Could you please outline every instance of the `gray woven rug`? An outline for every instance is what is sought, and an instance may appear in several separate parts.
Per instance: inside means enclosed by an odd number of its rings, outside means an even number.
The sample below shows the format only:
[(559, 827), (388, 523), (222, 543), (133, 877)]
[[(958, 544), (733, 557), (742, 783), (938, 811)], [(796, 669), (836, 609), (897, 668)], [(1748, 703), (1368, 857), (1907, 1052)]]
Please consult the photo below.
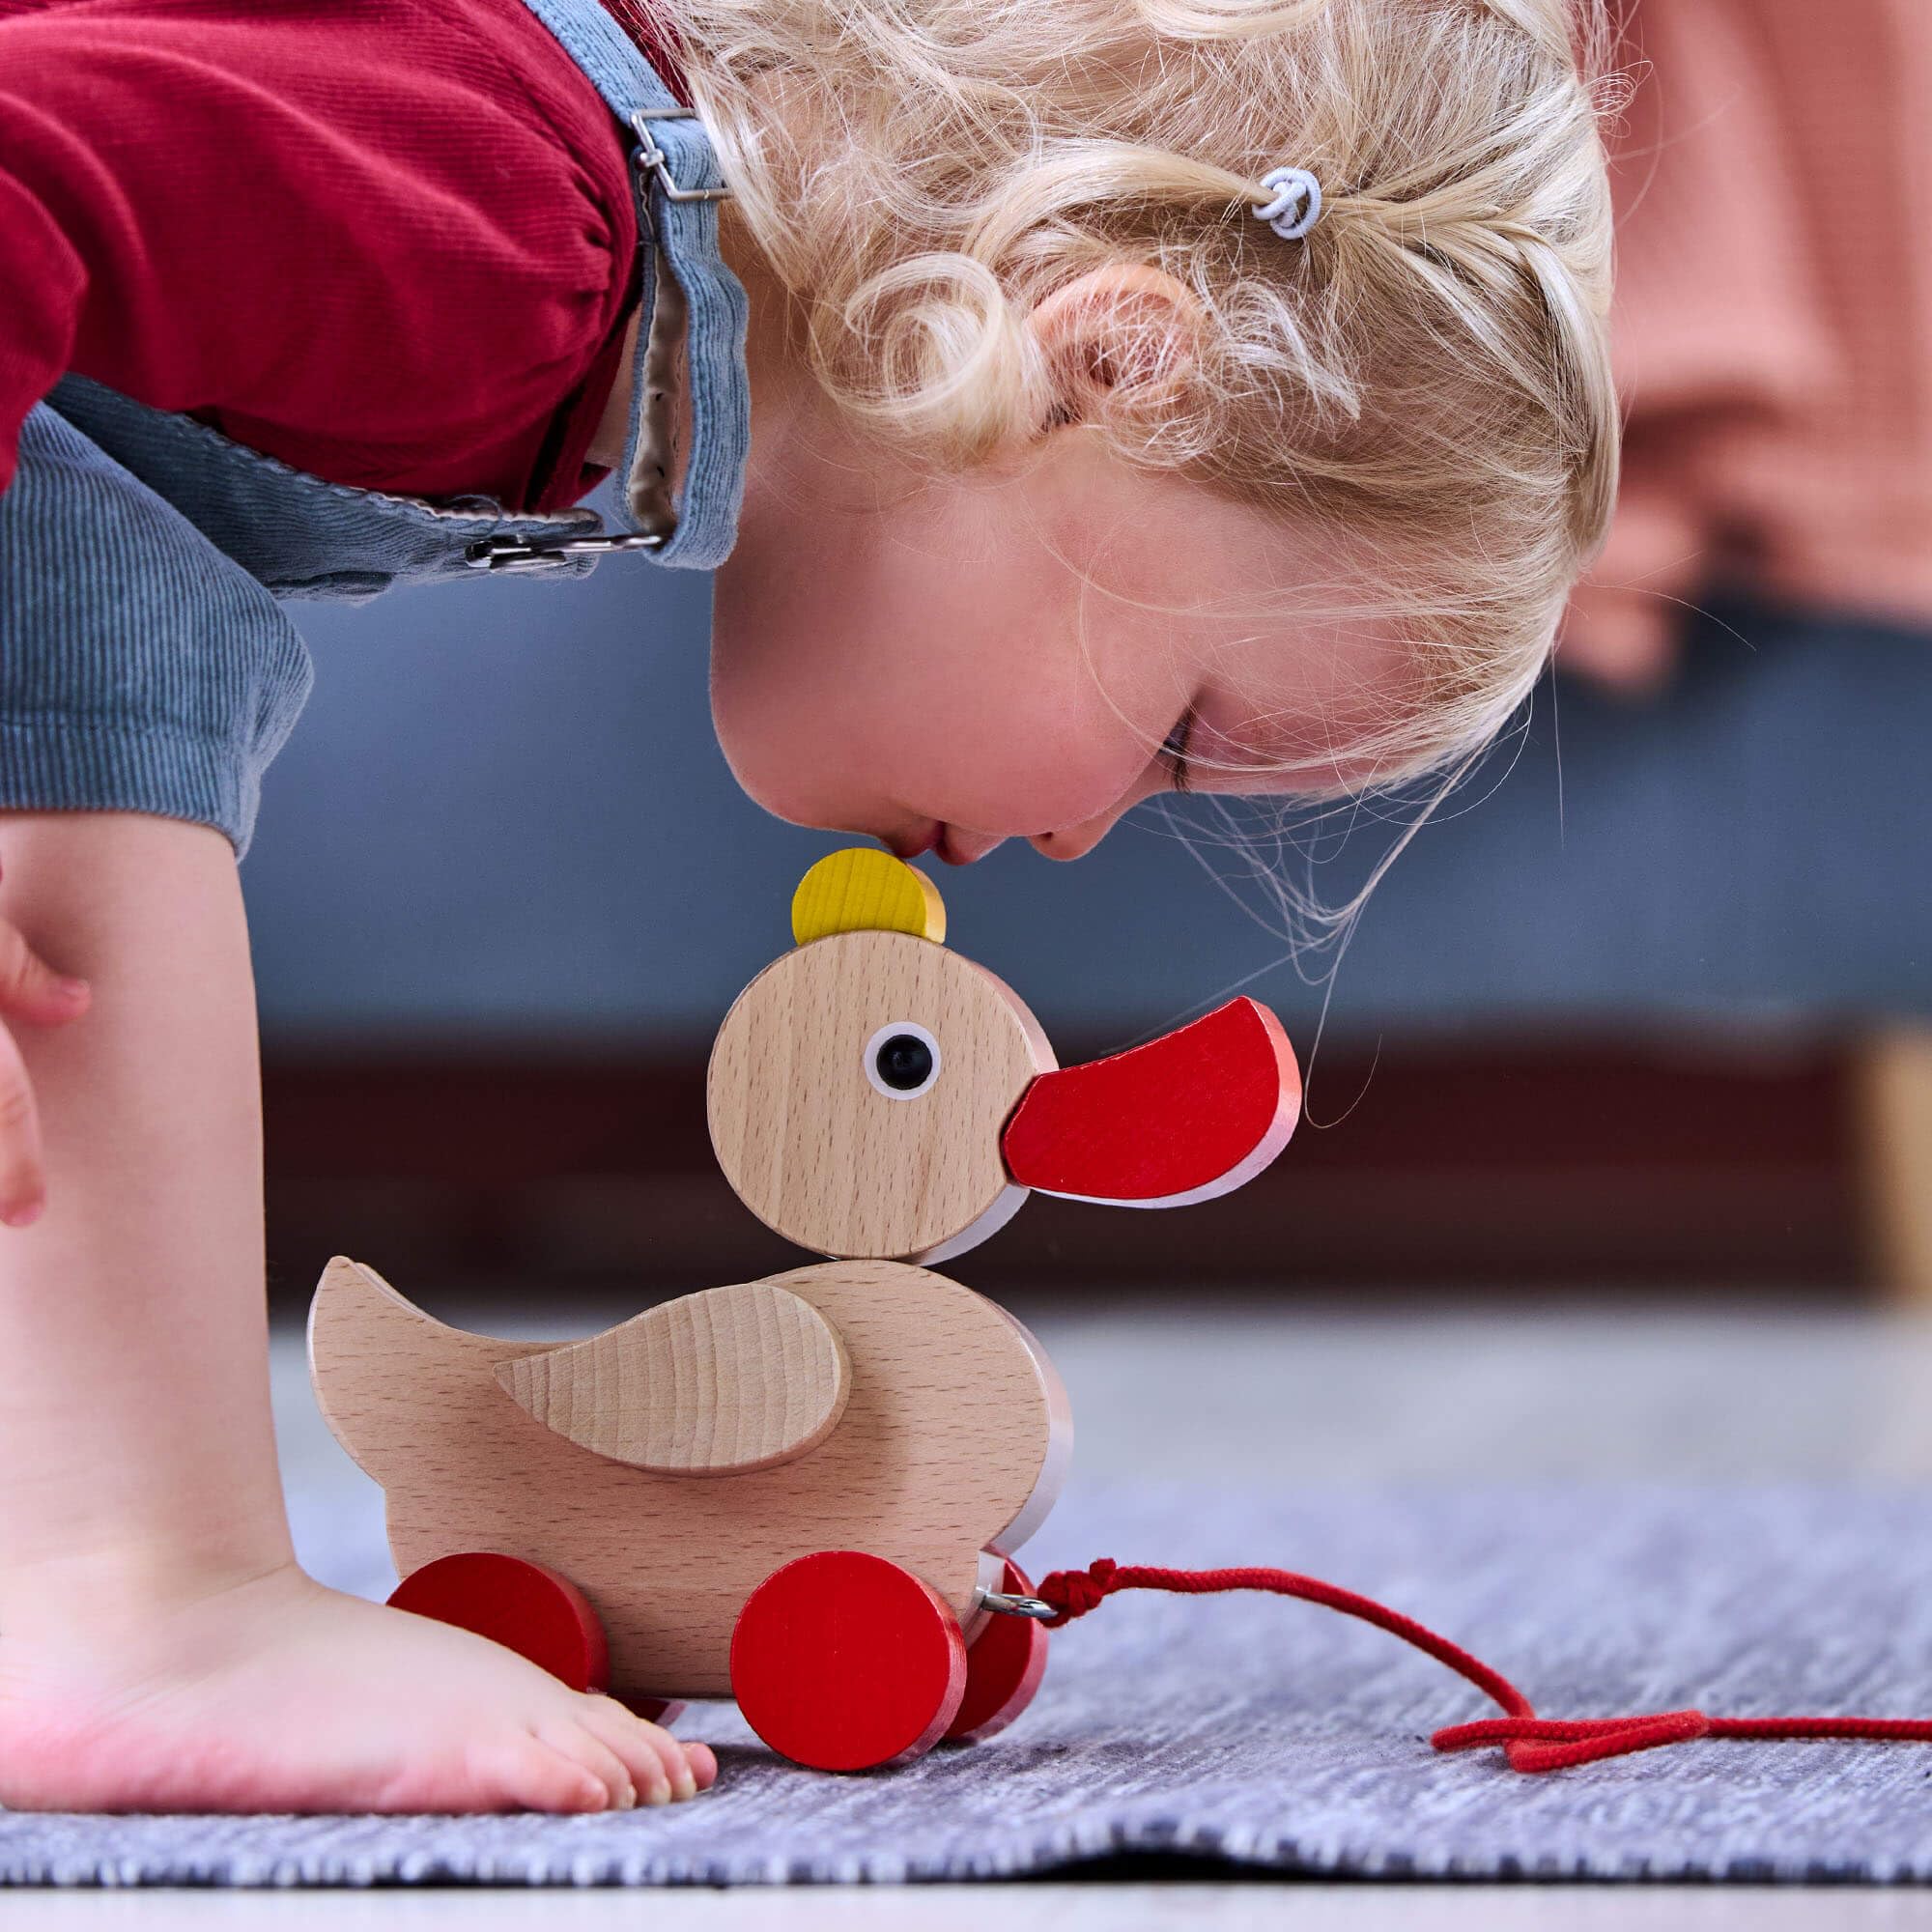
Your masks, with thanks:
[[(1389, 1638), (1315, 1608), (1255, 1596), (1194, 1601), (1132, 1594), (1058, 1634), (1043, 1692), (1021, 1723), (987, 1746), (943, 1751), (899, 1772), (833, 1778), (772, 1761), (725, 1708), (697, 1707), (679, 1728), (721, 1744), (719, 1791), (690, 1805), (595, 1818), (282, 1818), (0, 1816), (0, 1880), (43, 1884), (367, 1885), (381, 1882), (621, 1885), (936, 1880), (1020, 1874), (1120, 1851), (1180, 1852), (1290, 1872), (1364, 1877), (1932, 1881), (1932, 1747), (1705, 1742), (1543, 1777), (1519, 1777), (1489, 1753), (1445, 1760), (1425, 1743), (1434, 1725), (1490, 1714), (1478, 1694)], [(1867, 1490), (1307, 1494), (1088, 1489), (1071, 1493), (1028, 1555), (1037, 1571), (1096, 1557), (1186, 1565), (1274, 1561), (1391, 1601), (1468, 1646), (1513, 1678), (1552, 1717), (1697, 1706), (1728, 1714), (1832, 1711), (1920, 1716), (1932, 1707), (1932, 1493)], [(357, 1520), (322, 1571), (383, 1590), (384, 1560)]]

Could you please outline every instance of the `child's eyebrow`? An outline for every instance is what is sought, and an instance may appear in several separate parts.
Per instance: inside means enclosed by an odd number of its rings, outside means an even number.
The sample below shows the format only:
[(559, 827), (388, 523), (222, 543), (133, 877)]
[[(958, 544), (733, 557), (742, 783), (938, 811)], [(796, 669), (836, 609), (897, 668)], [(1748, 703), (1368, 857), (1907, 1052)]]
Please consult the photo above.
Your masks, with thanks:
[(1345, 781), (1343, 768), (1350, 756), (1348, 746), (1338, 743), (1315, 751), (1291, 724), (1271, 732), (1268, 725), (1283, 713), (1251, 715), (1230, 730), (1198, 722), (1190, 747), (1188, 792), (1249, 792), (1261, 795), (1293, 789), (1293, 781), (1314, 781), (1325, 786)]
[(1270, 732), (1269, 726), (1279, 715), (1250, 710), (1231, 725), (1215, 724), (1203, 714), (1205, 707), (1198, 703), (1190, 740), (1190, 769), (1203, 780), (1256, 773), (1301, 761), (1290, 753), (1287, 731)]

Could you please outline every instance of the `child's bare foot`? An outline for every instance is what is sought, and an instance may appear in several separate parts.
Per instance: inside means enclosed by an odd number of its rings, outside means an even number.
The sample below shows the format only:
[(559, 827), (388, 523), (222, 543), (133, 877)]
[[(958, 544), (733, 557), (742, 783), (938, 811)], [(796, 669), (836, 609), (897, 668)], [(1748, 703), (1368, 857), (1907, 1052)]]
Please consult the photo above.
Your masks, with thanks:
[(684, 1744), (608, 1698), (579, 1694), (509, 1651), (467, 1633), (327, 1590), (292, 1567), (139, 1615), (95, 1615), (80, 1602), (70, 1624), (0, 1640), (0, 1802), (14, 1808), (83, 1810), (426, 1811), (594, 1811), (690, 1797), (714, 1782), (717, 1763), (704, 1745)]

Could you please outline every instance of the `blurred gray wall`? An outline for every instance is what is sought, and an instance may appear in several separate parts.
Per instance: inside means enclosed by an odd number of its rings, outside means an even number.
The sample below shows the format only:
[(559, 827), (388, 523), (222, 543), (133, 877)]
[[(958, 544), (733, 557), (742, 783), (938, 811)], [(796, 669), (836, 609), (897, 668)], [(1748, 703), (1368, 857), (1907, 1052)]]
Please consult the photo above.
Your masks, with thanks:
[[(301, 727), (270, 777), (257, 841), (245, 867), (266, 1030), (275, 1042), (607, 1040), (639, 1045), (703, 1042), (740, 985), (788, 943), (788, 894), (807, 863), (841, 841), (775, 823), (736, 793), (709, 729), (705, 694), (709, 579), (617, 557), (580, 582), (490, 582), (393, 594), (362, 608), (296, 607), (317, 661), (318, 688)], [(1662, 705), (1626, 709), (1567, 683), (1540, 694), (1528, 733), (1405, 853), (1376, 896), (1340, 969), (1329, 1025), (1356, 1037), (1402, 1024), (1593, 1023), (1603, 1019), (1923, 1009), (1932, 1004), (1932, 850), (1926, 750), (1932, 720), (1932, 646), (1881, 629), (1797, 622), (1729, 605), (1694, 628), (1685, 677)], [(937, 867), (956, 945), (1009, 979), (1055, 1032), (1124, 1042), (1284, 955), (1285, 944), (1214, 888), (1167, 825), (1150, 816), (1069, 867), (1012, 844), (965, 873)], [(1340, 898), (1389, 835), (1373, 822), (1322, 839), (1317, 886)], [(1306, 1042), (1321, 996), (1288, 963), (1250, 982)]]

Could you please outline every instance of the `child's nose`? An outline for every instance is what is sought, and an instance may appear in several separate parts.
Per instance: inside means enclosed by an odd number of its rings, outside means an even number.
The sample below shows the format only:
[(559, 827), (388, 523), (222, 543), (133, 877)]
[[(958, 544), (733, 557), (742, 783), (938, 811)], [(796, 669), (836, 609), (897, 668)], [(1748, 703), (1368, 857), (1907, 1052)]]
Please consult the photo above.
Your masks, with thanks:
[(1029, 841), (1043, 856), (1058, 861), (1070, 861), (1084, 856), (1094, 848), (1137, 799), (1130, 800), (1077, 825), (1051, 833), (1033, 836)]

